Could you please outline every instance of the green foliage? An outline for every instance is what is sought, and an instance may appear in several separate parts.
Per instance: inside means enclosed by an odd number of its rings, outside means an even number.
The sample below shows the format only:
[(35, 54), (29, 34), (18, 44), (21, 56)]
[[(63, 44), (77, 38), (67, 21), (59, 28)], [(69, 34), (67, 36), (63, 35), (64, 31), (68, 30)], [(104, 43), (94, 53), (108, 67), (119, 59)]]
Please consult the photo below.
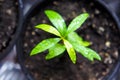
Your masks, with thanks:
[(34, 55), (44, 51), (50, 48), (56, 44), (62, 39), (58, 38), (51, 38), (49, 39), (43, 40), (42, 42), (38, 43), (34, 49), (32, 50), (30, 55)]
[[(40, 24), (34, 27), (36, 27), (37, 28), (45, 31), (55, 35), (60, 38), (54, 38), (46, 39), (37, 44), (32, 50), (30, 54), (30, 55), (34, 55), (42, 52), (46, 50), (49, 50), (49, 52), (46, 56), (45, 58), (46, 60), (54, 58), (64, 53), (65, 49), (66, 49), (71, 60), (75, 65), (76, 61), (76, 53), (75, 51), (79, 52), (81, 54), (88, 59), (92, 61), (94, 61), (94, 59), (101, 60), (101, 57), (93, 50), (87, 47), (90, 45), (90, 42), (86, 41), (83, 40), (81, 36), (80, 36), (74, 31), (76, 30), (81, 27), (81, 26), (89, 16), (89, 14), (88, 13), (84, 13), (79, 15), (74, 19), (73, 19), (67, 29), (66, 24), (64, 20), (61, 16), (61, 15), (56, 12), (52, 10), (46, 10), (45, 13), (51, 22), (54, 26), (54, 27), (50, 25), (46, 24)], [(60, 43), (61, 39), (63, 43)]]
[(55, 45), (49, 49), (49, 53), (47, 54), (45, 58), (47, 59), (45, 60), (51, 59), (60, 55), (63, 54), (64, 50), (65, 52), (65, 46), (61, 44), (57, 44)]
[(64, 44), (70, 57), (70, 58), (73, 63), (76, 63), (76, 54), (74, 49), (71, 43), (68, 42), (70, 41), (63, 39)]
[(74, 19), (72, 21), (68, 27), (67, 31), (68, 35), (69, 33), (74, 31), (81, 27), (81, 26), (85, 21), (88, 17), (90, 15), (87, 13), (83, 13), (85, 14), (81, 14)]
[(61, 16), (61, 14), (60, 16), (57, 12), (49, 10), (46, 10), (45, 13), (51, 22), (54, 26), (55, 27), (56, 27), (58, 31), (59, 31), (62, 36), (65, 34), (66, 30), (66, 25), (64, 20)]

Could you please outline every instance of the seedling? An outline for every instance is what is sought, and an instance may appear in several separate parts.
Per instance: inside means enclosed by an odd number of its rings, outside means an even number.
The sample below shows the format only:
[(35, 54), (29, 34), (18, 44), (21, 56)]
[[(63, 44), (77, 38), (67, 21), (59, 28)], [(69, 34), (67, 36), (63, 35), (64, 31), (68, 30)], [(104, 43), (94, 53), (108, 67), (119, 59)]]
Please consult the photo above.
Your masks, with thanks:
[(88, 13), (84, 13), (79, 15), (71, 21), (71, 23), (67, 26), (69, 27), (67, 27), (65, 22), (61, 15), (58, 13), (52, 10), (45, 10), (45, 13), (51, 22), (54, 26), (54, 27), (50, 25), (46, 24), (40, 24), (34, 27), (40, 29), (52, 34), (56, 35), (56, 38), (52, 38), (46, 39), (37, 44), (32, 50), (30, 54), (31, 56), (34, 55), (35, 55), (42, 52), (46, 50), (50, 51), (49, 52), (46, 56), (45, 58), (46, 60), (54, 58), (64, 53), (64, 52), (66, 49), (71, 60), (75, 65), (76, 62), (76, 51), (81, 54), (85, 57), (91, 61), (94, 61), (94, 59), (101, 60), (101, 57), (93, 50), (87, 47), (90, 45), (90, 42), (86, 41), (83, 40), (81, 36), (80, 36), (74, 31), (76, 30), (81, 27), (81, 26), (89, 16), (89, 14)]

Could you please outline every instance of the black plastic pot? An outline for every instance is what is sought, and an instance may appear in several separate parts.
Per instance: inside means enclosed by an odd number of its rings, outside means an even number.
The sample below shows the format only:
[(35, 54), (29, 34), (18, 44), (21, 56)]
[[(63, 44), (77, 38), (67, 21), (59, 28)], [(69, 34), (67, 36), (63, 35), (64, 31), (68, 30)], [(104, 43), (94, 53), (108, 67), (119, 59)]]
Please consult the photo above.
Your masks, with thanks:
[[(0, 61), (8, 55), (12, 49), (18, 38), (18, 34), (21, 33), (19, 31), (19, 27), (18, 29), (17, 25), (15, 25), (15, 30), (13, 34), (15, 35), (13, 37), (10, 41), (9, 39), (9, 44), (7, 44), (7, 48), (6, 46), (2, 52), (0, 52)], [(15, 7), (15, 9), (18, 10), (18, 6), (14, 4), (16, 4), (16, 1), (13, 0), (14, 3), (11, 3), (9, 4)], [(17, 15), (17, 11), (16, 10), (16, 15)], [(14, 22), (17, 24), (17, 21)], [(4, 25), (2, 26), (7, 27), (9, 26), (4, 26)], [(4, 17), (4, 18), (8, 19), (5, 17)], [(1, 13), (0, 15), (2, 16)], [(7, 6), (9, 6), (8, 4)], [(17, 20), (17, 16), (16, 17)], [(4, 2), (4, 1), (3, 0), (3, 2)], [(6, 0), (6, 2), (7, 2), (7, 1)], [(2, 3), (1, 2), (1, 4), (2, 4)], [(12, 4), (13, 4), (14, 5), (12, 5)], [(3, 11), (4, 11), (4, 10), (3, 9)], [(2, 20), (1, 19), (1, 21), (2, 21)], [(0, 27), (1, 27), (1, 26), (0, 25)], [(6, 30), (6, 32), (7, 32), (7, 31)]]
[[(120, 30), (120, 14), (119, 16), (120, 13), (118, 9), (120, 8), (120, 1), (118, 0), (113, 1), (111, 0), (112, 1), (108, 0), (96, 0), (95, 2), (99, 3), (102, 7), (104, 7), (107, 12), (109, 12), (109, 13), (112, 17), (116, 23)], [(17, 41), (17, 49), (18, 53), (17, 51), (18, 54), (19, 62), (21, 66), (23, 71), (27, 77), (28, 79), (29, 80), (34, 80), (34, 78), (33, 77), (25, 67), (24, 65), (23, 50), (22, 45), (23, 47), (22, 43), (22, 39), (21, 41), (22, 37), (22, 34), (21, 34), (19, 39)], [(111, 71), (103, 80), (119, 80), (120, 68), (120, 56), (118, 60), (118, 61), (114, 67)], [(27, 19), (30, 15), (31, 13), (32, 15), (32, 10), (30, 10), (28, 14), (26, 16), (23, 21), (27, 21), (26, 20), (26, 17)], [(39, 5), (43, 5), (44, 3), (43, 2), (47, 0), (42, 0), (44, 1), (41, 1)], [(20, 26), (23, 26), (25, 24), (20, 24)], [(119, 54), (120, 52), (120, 46), (119, 48)], [(21, 32), (23, 30), (21, 27)], [(36, 6), (39, 4), (35, 5)], [(21, 6), (20, 4), (19, 6)], [(24, 23), (26, 22), (22, 22)]]
[[(120, 5), (120, 1), (118, 0), (112, 1), (114, 0), (98, 0), (98, 2), (104, 6), (111, 15), (115, 21), (117, 25), (119, 28), (120, 31), (120, 10), (119, 12)], [(111, 73), (107, 75), (104, 79), (105, 80), (119, 80), (120, 78), (119, 74), (120, 76), (120, 54), (119, 57), (118, 61), (114, 67), (112, 71), (111, 69)], [(120, 52), (120, 47), (118, 48), (119, 50), (119, 54)]]

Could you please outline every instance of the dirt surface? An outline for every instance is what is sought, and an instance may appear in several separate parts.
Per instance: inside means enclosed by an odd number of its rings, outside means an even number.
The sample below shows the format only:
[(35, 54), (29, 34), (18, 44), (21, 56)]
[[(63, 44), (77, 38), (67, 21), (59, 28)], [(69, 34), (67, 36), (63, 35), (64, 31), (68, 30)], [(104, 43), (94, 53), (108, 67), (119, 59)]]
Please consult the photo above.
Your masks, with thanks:
[(16, 29), (15, 30), (17, 23), (16, 25), (17, 21), (16, 18), (17, 20), (16, 16), (17, 18), (17, 4), (15, 0), (0, 0), (0, 53), (2, 53), (10, 43), (14, 36), (14, 33)]
[[(32, 74), (35, 78), (37, 80), (102, 80), (110, 71), (114, 66), (114, 65), (117, 61), (118, 57), (118, 48), (120, 44), (119, 30), (109, 14), (98, 4), (96, 3), (84, 0), (56, 0), (58, 1), (53, 1), (45, 3), (44, 2), (44, 6), (38, 6), (40, 7), (37, 9), (35, 9), (35, 16), (33, 13), (33, 15), (28, 21), (26, 25), (26, 29), (24, 33), (23, 43), (24, 46), (25, 66)], [(77, 54), (77, 62), (78, 63), (74, 64), (70, 61), (68, 56), (66, 52), (65, 53), (63, 56), (47, 61), (44, 58), (48, 51), (46, 51), (41, 54), (39, 54), (35, 56), (30, 57), (29, 54), (33, 47), (38, 43), (44, 39), (50, 38), (51, 37), (55, 37), (51, 34), (49, 34), (45, 32), (34, 28), (34, 26), (38, 24), (43, 23), (51, 24), (46, 16), (45, 17), (44, 10), (46, 9), (51, 9), (56, 11), (60, 13), (63, 17), (68, 25), (73, 18), (74, 18), (81, 13), (86, 12), (88, 12), (90, 15), (89, 19), (83, 24), (81, 28), (76, 31), (79, 35), (80, 35), (86, 40), (91, 42), (91, 44), (90, 48), (91, 48), (97, 52), (99, 53), (102, 58), (102, 61), (97, 61), (91, 62), (86, 59), (79, 54)]]

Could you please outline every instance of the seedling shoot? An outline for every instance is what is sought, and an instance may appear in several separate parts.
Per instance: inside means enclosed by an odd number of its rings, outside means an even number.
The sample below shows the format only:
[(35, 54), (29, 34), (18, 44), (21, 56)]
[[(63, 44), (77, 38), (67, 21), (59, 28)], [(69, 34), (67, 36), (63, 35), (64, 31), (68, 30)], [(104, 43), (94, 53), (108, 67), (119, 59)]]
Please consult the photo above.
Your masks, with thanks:
[(66, 26), (66, 24), (64, 20), (60, 14), (55, 11), (51, 10), (45, 10), (45, 13), (46, 15), (49, 19), (53, 25), (54, 26), (47, 24), (40, 24), (34, 27), (37, 28), (52, 34), (57, 36), (55, 37), (57, 38), (52, 38), (46, 39), (37, 44), (32, 50), (30, 54), (31, 56), (34, 55), (39, 54), (46, 50), (50, 51), (49, 52), (46, 56), (45, 59), (48, 60), (56, 57), (64, 53), (65, 49), (66, 50), (69, 56), (71, 61), (75, 64), (76, 62), (76, 52), (77, 52), (86, 58), (91, 61), (94, 61), (94, 59), (101, 60), (101, 58), (98, 53), (93, 50), (87, 47), (90, 45), (90, 42), (86, 41), (84, 41), (82, 37), (78, 35), (75, 31), (79, 28), (81, 27), (81, 26), (89, 16), (89, 14), (87, 13), (83, 13), (79, 15), (72, 20), (68, 26)]

